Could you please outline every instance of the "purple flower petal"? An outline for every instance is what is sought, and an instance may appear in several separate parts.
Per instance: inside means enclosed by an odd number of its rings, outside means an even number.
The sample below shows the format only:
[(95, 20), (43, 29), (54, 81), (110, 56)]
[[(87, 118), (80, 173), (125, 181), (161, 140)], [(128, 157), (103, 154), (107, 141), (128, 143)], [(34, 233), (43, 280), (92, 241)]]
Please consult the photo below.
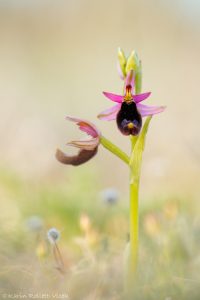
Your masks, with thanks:
[(101, 134), (97, 127), (92, 123), (84, 119), (81, 119), (74, 117), (67, 116), (66, 119), (71, 121), (77, 123), (77, 126), (78, 124), (80, 130), (87, 133), (89, 135), (93, 137), (97, 137), (101, 135)]
[(103, 92), (104, 95), (111, 100), (115, 102), (122, 103), (124, 98), (124, 96), (118, 95), (111, 93), (107, 92)]
[(98, 118), (102, 120), (105, 120), (110, 121), (116, 119), (117, 114), (120, 109), (121, 105), (122, 104), (116, 104), (116, 105), (110, 108), (105, 110), (98, 115)]
[(135, 103), (138, 103), (146, 99), (150, 96), (151, 92), (146, 92), (148, 93), (137, 94), (139, 95), (133, 95), (133, 100), (134, 98)]
[(137, 107), (139, 111), (143, 118), (144, 117), (150, 115), (152, 115), (160, 113), (164, 111), (166, 107), (164, 106), (148, 106), (141, 104), (137, 104)]

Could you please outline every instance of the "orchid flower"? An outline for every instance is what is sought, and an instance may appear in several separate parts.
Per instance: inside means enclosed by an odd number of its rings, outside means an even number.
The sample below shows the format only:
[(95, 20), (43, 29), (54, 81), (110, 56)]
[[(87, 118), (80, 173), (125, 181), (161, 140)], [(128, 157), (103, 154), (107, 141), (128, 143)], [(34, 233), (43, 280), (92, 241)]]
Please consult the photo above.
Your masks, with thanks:
[(117, 121), (117, 125), (122, 134), (127, 135), (134, 135), (134, 136), (138, 135), (142, 127), (142, 117), (149, 116), (162, 112), (166, 108), (163, 106), (150, 106), (144, 105), (140, 103), (149, 97), (151, 93), (149, 92), (144, 93), (135, 95), (133, 92), (135, 85), (134, 75), (134, 71), (130, 70), (127, 75), (125, 79), (125, 91), (124, 95), (119, 95), (107, 92), (102, 93), (109, 99), (117, 103), (116, 105), (100, 113), (98, 116), (99, 119), (108, 121), (115, 120)]
[[(133, 299), (133, 290), (134, 288), (133, 281), (137, 273), (139, 232), (138, 228), (139, 224), (139, 200), (138, 198), (142, 159), (148, 127), (153, 115), (164, 111), (165, 106), (148, 106), (140, 103), (150, 96), (151, 92), (141, 93), (142, 83), (142, 64), (136, 52), (133, 50), (127, 58), (122, 50), (118, 48), (118, 70), (121, 78), (124, 82), (124, 89), (122, 95), (119, 95), (107, 92), (102, 92), (107, 98), (116, 103), (114, 106), (102, 112), (98, 116), (99, 119), (108, 121), (112, 120), (116, 120), (119, 130), (126, 136), (130, 135), (131, 147), (131, 153), (129, 156), (109, 140), (103, 136), (96, 126), (90, 122), (86, 120), (73, 117), (67, 117), (67, 120), (74, 122), (79, 126), (79, 129), (89, 135), (90, 139), (85, 139), (70, 141), (67, 145), (75, 147), (79, 149), (78, 155), (69, 156), (57, 148), (56, 156), (57, 160), (64, 164), (77, 166), (86, 162), (92, 158), (97, 153), (99, 144), (123, 161), (129, 167), (130, 175), (130, 209), (129, 222), (130, 226), (129, 233), (130, 238), (126, 248), (124, 259), (125, 273), (124, 271), (125, 295), (129, 296), (126, 299)], [(147, 117), (142, 127), (142, 118)]]
[(77, 155), (71, 156), (68, 155), (63, 152), (59, 149), (57, 149), (56, 153), (56, 157), (61, 163), (66, 164), (77, 166), (86, 162), (92, 158), (97, 152), (100, 141), (101, 133), (94, 124), (86, 120), (67, 116), (66, 119), (70, 121), (75, 122), (79, 127), (79, 129), (87, 134), (91, 137), (91, 139), (87, 139), (87, 138), (79, 140), (72, 141), (67, 143), (67, 145), (75, 147), (79, 149), (80, 149)]

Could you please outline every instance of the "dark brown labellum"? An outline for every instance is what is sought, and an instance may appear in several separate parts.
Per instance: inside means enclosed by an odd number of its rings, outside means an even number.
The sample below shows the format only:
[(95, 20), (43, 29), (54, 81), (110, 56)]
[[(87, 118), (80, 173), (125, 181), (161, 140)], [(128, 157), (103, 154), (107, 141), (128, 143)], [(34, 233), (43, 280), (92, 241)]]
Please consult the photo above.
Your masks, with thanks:
[(95, 156), (98, 150), (98, 147), (94, 148), (96, 149), (90, 150), (80, 149), (77, 155), (71, 156), (69, 156), (59, 149), (57, 149), (56, 154), (57, 155), (55, 155), (58, 161), (64, 164), (76, 166), (80, 165), (88, 161), (94, 156)]
[(141, 129), (142, 125), (142, 119), (141, 115), (137, 109), (135, 102), (131, 101), (130, 102), (126, 102), (124, 101), (121, 106), (121, 108), (117, 115), (116, 122), (117, 120), (117, 125), (122, 134), (127, 135), (134, 135), (134, 136), (138, 135)]

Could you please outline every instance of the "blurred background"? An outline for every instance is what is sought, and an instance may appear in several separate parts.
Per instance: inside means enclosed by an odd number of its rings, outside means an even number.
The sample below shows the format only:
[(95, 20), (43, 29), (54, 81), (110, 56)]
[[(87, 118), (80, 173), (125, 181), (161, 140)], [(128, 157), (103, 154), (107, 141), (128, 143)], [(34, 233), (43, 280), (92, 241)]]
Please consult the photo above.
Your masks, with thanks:
[[(67, 151), (66, 142), (81, 135), (76, 126), (64, 120), (66, 114), (88, 119), (96, 123), (104, 135), (120, 146), (128, 153), (130, 148), (129, 140), (120, 134), (115, 123), (99, 121), (95, 115), (112, 105), (103, 95), (101, 91), (121, 92), (122, 82), (119, 78), (116, 66), (118, 46), (122, 47), (127, 55), (135, 48), (143, 62), (143, 91), (153, 92), (147, 104), (168, 106), (166, 112), (153, 118), (148, 134), (143, 163), (140, 195), (141, 227), (141, 278), (136, 299), (189, 299), (199, 299), (200, 233), (199, 205), (200, 159), (200, 140), (198, 122), (200, 105), (198, 93), (200, 73), (200, 2), (196, 0), (141, 0), (109, 1), (69, 0), (65, 1), (37, 0), (0, 0), (0, 91), (1, 107), (0, 130), (1, 141), (0, 154), (0, 223), (1, 227), (0, 256), (2, 265), (0, 292), (64, 292), (69, 293), (70, 299), (122, 299), (122, 254), (128, 230), (128, 172), (123, 163), (101, 148), (94, 160), (78, 168), (62, 165), (55, 160), (55, 150), (58, 146)], [(62, 233), (61, 246), (67, 271), (65, 276), (56, 269), (51, 247), (46, 240), (46, 230), (56, 226)], [(26, 224), (34, 215), (40, 220), (39, 232)], [(101, 268), (98, 262), (100, 256)]]

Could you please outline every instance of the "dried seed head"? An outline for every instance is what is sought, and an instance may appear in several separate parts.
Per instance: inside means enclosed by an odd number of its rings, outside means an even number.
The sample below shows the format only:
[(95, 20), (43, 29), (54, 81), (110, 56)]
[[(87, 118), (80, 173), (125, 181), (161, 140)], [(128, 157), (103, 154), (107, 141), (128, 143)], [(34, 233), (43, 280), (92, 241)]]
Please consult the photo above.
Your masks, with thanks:
[(52, 228), (50, 229), (49, 229), (47, 233), (47, 237), (50, 243), (55, 244), (60, 238), (60, 233), (56, 228)]

